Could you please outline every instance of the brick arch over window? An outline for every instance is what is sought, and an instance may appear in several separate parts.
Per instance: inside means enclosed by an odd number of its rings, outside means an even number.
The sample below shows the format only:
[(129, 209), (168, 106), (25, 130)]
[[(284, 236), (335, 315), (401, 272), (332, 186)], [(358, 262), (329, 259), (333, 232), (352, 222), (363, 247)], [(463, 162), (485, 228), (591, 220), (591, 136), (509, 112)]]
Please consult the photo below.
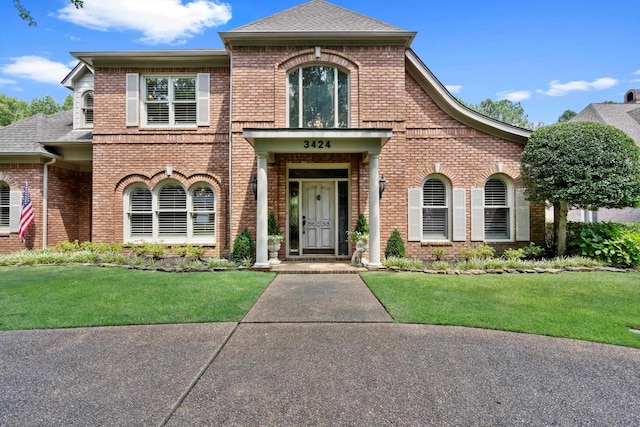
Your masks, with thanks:
[(508, 165), (497, 164), (493, 166), (488, 168), (487, 168), (478, 175), (478, 179), (475, 183), (475, 188), (482, 188), (490, 177), (494, 175), (504, 175), (509, 179), (516, 185), (521, 184), (521, 178), (520, 169), (513, 168)]
[(430, 175), (436, 174), (441, 175), (448, 179), (452, 187), (461, 185), (460, 182), (460, 178), (458, 174), (454, 168), (444, 165), (439, 165), (435, 164), (429, 166), (422, 170), (417, 172), (412, 178), (413, 182), (410, 183), (410, 186), (415, 187), (420, 187), (424, 182), (426, 178)]
[(287, 99), (288, 73), (294, 68), (305, 65), (332, 65), (343, 69), (347, 71), (349, 75), (349, 96), (350, 104), (349, 108), (350, 120), (349, 127), (358, 127), (359, 107), (358, 103), (359, 95), (359, 70), (360, 66), (357, 62), (353, 61), (340, 52), (322, 48), (320, 50), (320, 56), (316, 58), (316, 53), (315, 48), (301, 50), (288, 56), (275, 66), (275, 95), (276, 127), (280, 127), (284, 128), (288, 127), (287, 116)]

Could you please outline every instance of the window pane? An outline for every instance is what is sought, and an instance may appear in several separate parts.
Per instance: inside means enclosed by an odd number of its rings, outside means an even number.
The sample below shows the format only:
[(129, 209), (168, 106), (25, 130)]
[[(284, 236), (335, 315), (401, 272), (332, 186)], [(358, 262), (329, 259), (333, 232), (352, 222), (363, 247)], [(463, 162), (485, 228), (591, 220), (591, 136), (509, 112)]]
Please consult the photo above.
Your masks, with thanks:
[(337, 127), (344, 128), (349, 127), (349, 94), (348, 75), (344, 72), (338, 70), (338, 123)]
[(302, 93), (303, 99), (303, 126), (311, 128), (330, 128), (335, 127), (334, 110), (334, 99), (335, 69), (330, 67), (318, 66), (313, 67), (308, 67), (303, 69), (302, 81), (303, 89)]
[(289, 127), (295, 128), (299, 127), (299, 70), (297, 70), (289, 74)]
[(485, 208), (485, 234), (488, 239), (510, 239), (509, 230), (509, 208)]
[(443, 182), (437, 179), (427, 179), (424, 184), (423, 189), (423, 206), (446, 206), (446, 188)]
[(151, 237), (153, 232), (153, 218), (152, 213), (142, 214), (135, 213), (130, 215), (131, 229), (131, 237)]
[(89, 91), (84, 96), (84, 106), (85, 124), (92, 124), (93, 122), (93, 113), (94, 99), (93, 92)]
[(196, 101), (196, 79), (191, 77), (187, 78), (173, 78), (173, 89), (174, 87), (173, 99), (176, 101), (185, 100), (189, 100)]
[(156, 124), (169, 124), (169, 103), (146, 103), (147, 111), (147, 123), (151, 125)]
[(169, 89), (168, 78), (164, 77), (158, 77), (156, 78), (146, 78), (146, 94), (145, 101), (169, 101)]
[(187, 212), (163, 212), (161, 211), (158, 216), (159, 226), (159, 236), (172, 236), (176, 235), (185, 236), (187, 231)]
[(423, 237), (425, 240), (436, 239), (444, 239), (448, 238), (448, 208), (423, 208)]
[(505, 184), (499, 179), (494, 178), (487, 181), (485, 185), (485, 206), (507, 206), (507, 196)]
[(164, 186), (160, 191), (159, 196), (159, 208), (162, 212), (162, 210), (186, 210), (186, 192), (180, 185), (174, 184)]
[(131, 212), (151, 212), (152, 208), (152, 195), (149, 189), (145, 188), (135, 188), (131, 193), (130, 202), (131, 200)]
[(175, 103), (175, 124), (196, 124), (196, 103)]

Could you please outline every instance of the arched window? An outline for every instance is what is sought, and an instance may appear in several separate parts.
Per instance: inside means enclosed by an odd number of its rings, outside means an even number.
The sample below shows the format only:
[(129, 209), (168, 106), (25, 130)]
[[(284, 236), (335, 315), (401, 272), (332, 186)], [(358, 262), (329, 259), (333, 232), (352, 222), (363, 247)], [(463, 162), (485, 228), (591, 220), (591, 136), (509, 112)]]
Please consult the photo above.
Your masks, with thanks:
[(94, 121), (94, 95), (93, 91), (88, 91), (83, 94), (82, 100), (82, 109), (84, 120), (84, 125), (93, 125)]
[(427, 241), (442, 240), (450, 240), (449, 211), (450, 198), (447, 184), (440, 178), (436, 176), (430, 176), (425, 181), (422, 188), (422, 230), (423, 240)]
[(186, 193), (182, 186), (176, 183), (170, 183), (161, 187), (158, 193), (158, 233), (160, 238), (181, 237), (186, 237), (187, 233), (187, 198)]
[(137, 186), (130, 190), (129, 214), (130, 230), (130, 237), (134, 240), (145, 240), (153, 238), (153, 203), (151, 191), (147, 187)]
[(10, 189), (8, 185), (4, 182), (0, 182), (0, 231), (8, 231), (10, 226)]
[(349, 121), (349, 93), (348, 74), (338, 68), (322, 65), (299, 67), (288, 74), (288, 88), (289, 92), (288, 99), (289, 127), (294, 128), (347, 128)]
[(192, 190), (191, 205), (192, 231), (194, 238), (200, 236), (215, 235), (215, 195), (212, 189), (203, 184), (199, 184)]
[(512, 206), (513, 200), (510, 194), (509, 185), (502, 179), (495, 176), (486, 181), (484, 189), (484, 214), (485, 238), (488, 240), (508, 240), (512, 238), (512, 223), (511, 219), (512, 213)]
[(153, 192), (141, 184), (134, 184), (125, 191), (125, 241), (139, 241), (173, 243), (215, 243), (216, 237), (216, 196), (214, 191), (207, 183), (199, 183), (195, 185), (187, 192), (178, 181), (168, 180), (159, 184)]

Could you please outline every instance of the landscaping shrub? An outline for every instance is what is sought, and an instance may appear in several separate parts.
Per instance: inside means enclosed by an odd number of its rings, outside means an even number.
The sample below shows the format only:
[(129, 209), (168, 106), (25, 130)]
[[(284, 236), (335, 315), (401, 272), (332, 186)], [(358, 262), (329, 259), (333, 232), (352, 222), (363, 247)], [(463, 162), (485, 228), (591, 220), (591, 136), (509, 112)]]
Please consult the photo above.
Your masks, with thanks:
[(386, 245), (384, 254), (386, 258), (395, 257), (400, 258), (404, 258), (406, 255), (406, 251), (405, 247), (404, 242), (397, 228), (394, 229), (389, 238)]
[(246, 227), (236, 238), (234, 242), (232, 253), (232, 259), (239, 263), (246, 264), (255, 261), (255, 254), (256, 250), (255, 246), (255, 242), (251, 234)]
[(463, 260), (467, 261), (474, 258), (485, 259), (493, 257), (496, 251), (491, 247), (485, 244), (483, 244), (473, 248), (464, 248), (459, 251), (459, 255)]
[(434, 257), (436, 261), (440, 261), (447, 256), (447, 251), (443, 248), (434, 248), (432, 252), (433, 256)]
[(360, 212), (354, 231), (359, 233), (368, 234), (369, 232), (369, 226), (366, 218), (364, 214)]
[(567, 241), (567, 254), (584, 256), (598, 260), (610, 265), (625, 267), (634, 267), (640, 265), (640, 243), (636, 238), (637, 233), (621, 224), (612, 222), (580, 223), (569, 223)]

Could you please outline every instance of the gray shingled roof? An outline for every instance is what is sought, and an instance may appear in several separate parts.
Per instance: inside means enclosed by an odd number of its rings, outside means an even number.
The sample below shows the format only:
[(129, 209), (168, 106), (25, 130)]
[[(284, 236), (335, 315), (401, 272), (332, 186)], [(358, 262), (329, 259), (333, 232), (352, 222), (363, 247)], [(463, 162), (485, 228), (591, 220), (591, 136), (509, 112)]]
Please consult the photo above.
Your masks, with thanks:
[(298, 32), (329, 32), (333, 31), (346, 32), (398, 32), (402, 33), (407, 32), (400, 28), (343, 8), (322, 0), (312, 0), (271, 16), (250, 23), (229, 31), (231, 33), (245, 32), (249, 33)]
[(585, 109), (571, 119), (571, 121), (577, 121), (596, 122), (611, 125), (623, 131), (631, 137), (640, 147), (640, 104), (628, 103), (594, 103), (588, 105)]
[(73, 130), (73, 111), (69, 110), (50, 115), (39, 114), (9, 125), (0, 129), (0, 155), (9, 153), (16, 154), (42, 154), (49, 155), (53, 154), (47, 150), (40, 144), (58, 142), (90, 142), (92, 139), (92, 132), (84, 130)]

